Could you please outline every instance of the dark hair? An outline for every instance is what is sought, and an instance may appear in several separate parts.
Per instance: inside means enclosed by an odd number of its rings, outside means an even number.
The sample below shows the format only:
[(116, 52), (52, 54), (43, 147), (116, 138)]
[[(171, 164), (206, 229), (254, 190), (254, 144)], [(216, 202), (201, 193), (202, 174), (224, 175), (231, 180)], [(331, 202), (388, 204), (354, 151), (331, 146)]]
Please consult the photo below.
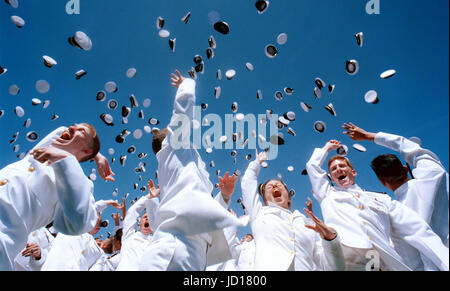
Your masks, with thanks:
[(92, 136), (92, 140), (90, 144), (90, 149), (92, 149), (92, 153), (88, 156), (79, 161), (81, 162), (84, 162), (92, 159), (97, 155), (100, 150), (100, 141), (98, 137), (97, 133), (95, 129), (92, 125), (85, 123), (83, 123), (81, 124), (87, 127), (88, 127), (91, 132)]
[(105, 241), (106, 245), (105, 249), (103, 249), (106, 254), (112, 254), (113, 252), (113, 238), (108, 238), (103, 241), (104, 243)]
[(161, 150), (162, 144), (167, 135), (169, 129), (165, 128), (161, 130), (155, 132), (153, 137), (152, 140), (152, 148), (155, 155)]
[(402, 163), (398, 157), (392, 154), (383, 154), (376, 157), (371, 163), (371, 167), (379, 179), (382, 179), (389, 183), (396, 182), (403, 180), (407, 177), (407, 172), (406, 172)]

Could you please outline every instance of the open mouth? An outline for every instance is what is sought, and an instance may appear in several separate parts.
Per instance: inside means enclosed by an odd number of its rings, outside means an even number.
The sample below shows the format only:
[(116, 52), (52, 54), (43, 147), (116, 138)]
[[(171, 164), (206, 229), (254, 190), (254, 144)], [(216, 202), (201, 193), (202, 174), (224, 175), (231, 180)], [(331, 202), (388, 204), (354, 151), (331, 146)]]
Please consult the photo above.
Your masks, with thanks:
[(64, 140), (68, 140), (67, 141), (71, 139), (71, 135), (69, 131), (67, 130), (65, 131), (61, 134), (60, 138)]
[(338, 180), (342, 181), (343, 180), (348, 176), (346, 175), (340, 175), (339, 177), (338, 175)]
[(144, 226), (146, 228), (148, 228), (150, 226), (149, 223), (145, 223)]
[(273, 191), (273, 197), (276, 198), (281, 198), (282, 194), (281, 191), (277, 190)]

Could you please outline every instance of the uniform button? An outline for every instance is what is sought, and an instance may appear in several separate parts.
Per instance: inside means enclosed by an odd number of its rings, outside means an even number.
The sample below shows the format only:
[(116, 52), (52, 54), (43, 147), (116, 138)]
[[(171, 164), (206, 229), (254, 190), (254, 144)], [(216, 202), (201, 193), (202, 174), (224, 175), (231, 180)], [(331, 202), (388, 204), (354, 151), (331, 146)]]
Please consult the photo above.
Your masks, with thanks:
[(294, 255), (295, 252), (291, 250), (290, 253), (292, 255)]
[(84, 256), (85, 251), (83, 250), (82, 249), (81, 254), (83, 254)]
[(36, 236), (36, 233), (34, 232), (33, 231), (32, 236)]
[(252, 262), (249, 262), (249, 265), (252, 265)]
[(291, 221), (294, 219), (292, 217), (288, 217), (288, 220)]
[(35, 170), (35, 168), (31, 166), (31, 167), (28, 168), (29, 173), (30, 172), (34, 172)]
[(0, 182), (0, 186), (3, 186), (7, 184), (9, 182), (7, 181), (9, 180), (5, 179), (1, 181)]
[(362, 206), (361, 204), (359, 207), (360, 210), (363, 210), (364, 208), (363, 204)]
[(294, 242), (294, 238), (291, 237), (290, 240), (292, 242)]
[(366, 225), (366, 222), (365, 221), (361, 221), (361, 224)]
[(354, 195), (358, 198), (360, 198), (360, 194), (358, 193), (357, 193)]
[(371, 238), (372, 237), (368, 236), (368, 240), (371, 240)]

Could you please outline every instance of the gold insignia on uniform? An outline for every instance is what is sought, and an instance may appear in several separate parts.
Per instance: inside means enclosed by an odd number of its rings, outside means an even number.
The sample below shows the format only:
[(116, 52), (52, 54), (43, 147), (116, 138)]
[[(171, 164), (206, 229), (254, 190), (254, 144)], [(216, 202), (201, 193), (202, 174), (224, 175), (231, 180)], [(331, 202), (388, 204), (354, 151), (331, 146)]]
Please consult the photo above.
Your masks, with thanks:
[(4, 186), (5, 185), (8, 183), (8, 180), (6, 179), (0, 181), (0, 186)]

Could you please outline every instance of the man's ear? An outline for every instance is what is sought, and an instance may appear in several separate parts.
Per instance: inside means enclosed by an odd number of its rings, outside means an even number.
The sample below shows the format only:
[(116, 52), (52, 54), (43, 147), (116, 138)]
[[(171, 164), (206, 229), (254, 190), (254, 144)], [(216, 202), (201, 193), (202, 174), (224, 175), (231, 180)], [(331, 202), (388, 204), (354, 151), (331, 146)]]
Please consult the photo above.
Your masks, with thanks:
[(86, 149), (82, 151), (87, 155), (91, 155), (93, 152), (93, 150), (89, 148), (90, 149)]
[(357, 176), (357, 174), (356, 170), (353, 169), (352, 172), (355, 177)]

